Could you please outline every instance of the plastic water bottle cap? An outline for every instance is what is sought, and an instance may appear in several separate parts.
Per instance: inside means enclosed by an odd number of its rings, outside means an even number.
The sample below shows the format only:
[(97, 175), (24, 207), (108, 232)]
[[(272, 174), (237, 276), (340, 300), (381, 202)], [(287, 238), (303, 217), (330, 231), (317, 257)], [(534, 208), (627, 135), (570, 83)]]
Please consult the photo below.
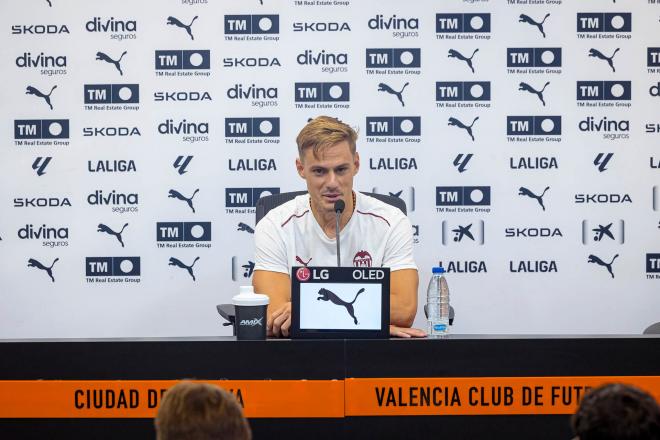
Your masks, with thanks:
[(445, 273), (445, 269), (442, 267), (434, 267), (433, 266), (432, 271), (433, 274), (440, 273), (440, 274)]

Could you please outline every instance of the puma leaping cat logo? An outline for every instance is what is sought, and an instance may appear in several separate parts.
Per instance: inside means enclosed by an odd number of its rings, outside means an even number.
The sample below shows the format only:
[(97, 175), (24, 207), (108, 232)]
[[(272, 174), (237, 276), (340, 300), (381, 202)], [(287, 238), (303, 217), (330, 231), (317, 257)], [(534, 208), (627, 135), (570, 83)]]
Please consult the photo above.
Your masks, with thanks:
[(35, 267), (41, 270), (42, 270), (46, 271), (49, 277), (51, 278), (52, 282), (56, 282), (53, 276), (52, 269), (54, 265), (59, 259), (60, 258), (56, 258), (53, 262), (50, 267), (47, 267), (38, 261), (34, 259), (30, 258), (28, 261), (27, 267)]
[(588, 256), (588, 263), (595, 263), (598, 265), (605, 267), (613, 278), (614, 278), (614, 274), (612, 270), (612, 265), (614, 261), (619, 255), (620, 254), (615, 254), (615, 255), (610, 262), (611, 263), (606, 263), (598, 257), (592, 254)]
[(44, 99), (45, 101), (49, 106), (52, 111), (53, 107), (51, 102), (50, 97), (54, 89), (57, 88), (57, 85), (54, 85), (48, 94), (45, 94), (34, 87), (32, 86), (27, 86), (26, 89), (26, 94), (33, 95)]
[(124, 51), (118, 60), (114, 60), (104, 53), (100, 51), (96, 53), (96, 57), (95, 60), (99, 60), (107, 62), (114, 65), (121, 75), (123, 76), (123, 72), (121, 68), (120, 63), (124, 55), (126, 55), (127, 51)]
[(535, 199), (536, 199), (544, 211), (545, 211), (545, 207), (543, 202), (543, 198), (545, 194), (550, 187), (549, 186), (544, 189), (543, 193), (539, 196), (538, 196), (528, 189), (524, 187), (520, 187), (518, 195), (525, 196)]
[(450, 117), (448, 121), (448, 125), (451, 126), (455, 126), (462, 129), (466, 130), (468, 134), (471, 138), (475, 142), (475, 138), (473, 134), (472, 128), (474, 124), (479, 118), (480, 117), (475, 117), (472, 123), (468, 126), (456, 118)]
[(126, 227), (128, 226), (128, 223), (125, 223), (120, 231), (118, 232), (113, 231), (111, 228), (104, 224), (100, 223), (98, 226), (97, 232), (103, 232), (116, 237), (117, 239), (120, 243), (122, 247), (124, 247), (124, 243), (121, 235)]
[(237, 231), (243, 231), (253, 234), (255, 233), (254, 229), (248, 225), (242, 222), (239, 222), (238, 226)]
[(169, 264), (167, 265), (173, 266), (180, 267), (178, 268), (186, 269), (194, 281), (196, 281), (196, 279), (193, 272), (193, 268), (194, 264), (198, 261), (200, 257), (196, 257), (191, 265), (189, 266), (183, 263), (178, 259), (173, 257), (172, 256), (169, 260)]
[(186, 25), (176, 18), (170, 15), (167, 19), (167, 25), (174, 25), (181, 28), (185, 29), (188, 34), (191, 38), (194, 41), (194, 37), (191, 30), (191, 27), (194, 22), (198, 17), (199, 16), (195, 16), (190, 23), (191, 24)]
[(596, 49), (594, 48), (590, 48), (588, 56), (590, 57), (594, 57), (603, 60), (607, 61), (613, 72), (617, 72), (614, 66), (613, 59), (614, 57), (620, 49), (621, 48), (616, 48), (610, 57), (605, 56), (603, 53)]
[(543, 93), (545, 89), (550, 83), (551, 82), (546, 82), (542, 89), (539, 91), (535, 89), (530, 85), (524, 82), (520, 82), (518, 90), (521, 91), (525, 91), (537, 95), (538, 97), (541, 101), (544, 107), (546, 103), (544, 99)]
[(520, 14), (519, 18), (519, 22), (521, 22), (529, 24), (537, 27), (542, 34), (544, 39), (545, 37), (546, 39), (546, 35), (543, 28), (543, 25), (545, 21), (550, 15), (550, 13), (547, 13), (541, 22), (538, 22), (533, 19), (527, 15), (525, 14)]
[(405, 107), (405, 104), (402, 97), (402, 94), (405, 89), (409, 84), (407, 81), (399, 92), (398, 92), (392, 89), (391, 87), (384, 83), (379, 83), (378, 87), (378, 91), (383, 91), (396, 96), (403, 106)]
[(357, 325), (358, 321), (354, 314), (354, 310), (353, 305), (357, 299), (357, 298), (365, 289), (363, 288), (358, 291), (353, 301), (349, 303), (344, 301), (331, 291), (323, 288), (321, 288), (318, 293), (320, 295), (316, 300), (330, 301), (334, 304), (344, 306), (351, 317), (353, 318), (355, 325)]
[(306, 263), (301, 257), (297, 256), (296, 255), (295, 261), (299, 263), (306, 267), (308, 266), (312, 259), (311, 256)]
[(473, 66), (472, 59), (474, 56), (479, 50), (477, 47), (469, 58), (466, 57), (456, 50), (452, 49), (449, 49), (448, 56), (448, 58), (456, 58), (460, 60), (465, 61), (470, 69), (471, 69), (472, 73), (475, 73), (475, 70)]
[(186, 202), (191, 209), (194, 214), (195, 210), (193, 206), (192, 200), (196, 194), (199, 190), (200, 189), (196, 189), (193, 193), (190, 198), (188, 198), (184, 196), (179, 192), (175, 190), (171, 189), (169, 192), (168, 198), (175, 198)]

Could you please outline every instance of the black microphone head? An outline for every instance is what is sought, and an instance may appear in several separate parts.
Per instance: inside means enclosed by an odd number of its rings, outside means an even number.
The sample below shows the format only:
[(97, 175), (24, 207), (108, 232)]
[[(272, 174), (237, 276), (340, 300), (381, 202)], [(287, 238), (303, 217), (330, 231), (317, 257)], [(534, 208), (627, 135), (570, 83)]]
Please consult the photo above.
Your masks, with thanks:
[(334, 211), (340, 213), (341, 213), (344, 211), (345, 207), (345, 202), (341, 199), (340, 199), (336, 201), (334, 205)]

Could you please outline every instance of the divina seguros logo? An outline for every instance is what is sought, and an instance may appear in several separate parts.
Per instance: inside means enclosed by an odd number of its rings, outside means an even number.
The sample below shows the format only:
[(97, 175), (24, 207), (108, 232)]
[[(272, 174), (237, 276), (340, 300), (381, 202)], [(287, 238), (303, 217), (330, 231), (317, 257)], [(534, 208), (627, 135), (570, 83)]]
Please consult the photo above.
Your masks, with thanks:
[(190, 143), (203, 142), (209, 142), (209, 122), (201, 122), (189, 121), (185, 119), (180, 120), (168, 119), (158, 125), (157, 128), (158, 133), (162, 135), (175, 135), (180, 137), (181, 141)]
[(126, 20), (113, 17), (108, 18), (96, 16), (85, 23), (86, 32), (102, 34), (107, 34), (111, 40), (115, 40), (119, 41), (137, 38), (137, 21), (130, 19)]
[(401, 17), (396, 15), (386, 16), (382, 14), (377, 14), (376, 16), (369, 19), (367, 23), (370, 30), (377, 30), (391, 32), (392, 37), (401, 39), (419, 37), (419, 18), (415, 17)]
[(63, 55), (49, 55), (43, 52), (36, 54), (29, 52), (25, 52), (15, 59), (15, 64), (18, 68), (25, 69), (36, 69), (42, 76), (67, 75), (67, 56)]

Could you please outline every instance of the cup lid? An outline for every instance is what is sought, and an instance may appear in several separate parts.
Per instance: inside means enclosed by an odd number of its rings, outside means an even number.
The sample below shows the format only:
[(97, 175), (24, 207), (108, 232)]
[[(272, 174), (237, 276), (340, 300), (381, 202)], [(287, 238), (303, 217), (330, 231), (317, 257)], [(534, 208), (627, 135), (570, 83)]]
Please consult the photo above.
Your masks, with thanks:
[(269, 305), (269, 298), (267, 295), (254, 293), (253, 286), (240, 286), (239, 290), (239, 294), (232, 297), (232, 304), (240, 306), (254, 306)]

